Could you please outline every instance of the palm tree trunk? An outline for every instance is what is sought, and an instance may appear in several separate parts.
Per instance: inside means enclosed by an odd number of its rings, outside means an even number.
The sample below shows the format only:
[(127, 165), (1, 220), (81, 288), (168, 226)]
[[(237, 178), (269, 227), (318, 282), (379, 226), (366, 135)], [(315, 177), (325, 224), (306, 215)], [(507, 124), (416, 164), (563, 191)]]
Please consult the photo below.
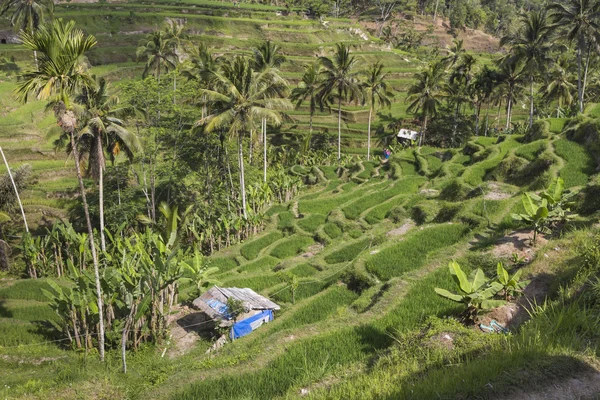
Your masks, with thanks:
[(96, 137), (97, 143), (99, 178), (99, 212), (100, 228), (101, 248), (102, 252), (106, 252), (106, 246), (104, 230), (104, 200), (103, 181), (104, 161), (101, 136), (98, 134)]
[(512, 99), (510, 95), (507, 100), (507, 110), (506, 125), (506, 129), (508, 129), (510, 128), (510, 124), (512, 107)]
[(240, 174), (240, 188), (242, 200), (242, 209), (244, 218), (247, 219), (246, 200), (245, 181), (244, 170), (243, 147), (242, 133), (240, 132), (238, 135), (239, 162)]
[(7, 169), (8, 174), (15, 192), (16, 197), (20, 208), (24, 223), (26, 232), (29, 232), (27, 221), (23, 206), (19, 195), (18, 190), (11, 171), (4, 153), (1, 147), (0, 148), (0, 153), (2, 156), (5, 165)]
[(534, 81), (533, 74), (530, 78), (530, 111), (529, 128), (531, 128), (533, 124), (534, 101), (533, 92), (533, 87)]
[(582, 80), (581, 56), (581, 41), (578, 45), (577, 50), (578, 75), (578, 104), (579, 102), (580, 113), (583, 113), (583, 111)]
[(425, 134), (426, 133), (428, 118), (426, 114), (424, 117), (424, 121), (423, 125), (420, 139), (419, 143), (419, 147), (423, 146)]
[(339, 94), (340, 96), (338, 100), (338, 166), (339, 166), (341, 159), (341, 91)]
[(310, 110), (309, 125), (309, 132), (312, 133), (313, 129), (313, 120), (314, 110), (312, 109)]
[(371, 123), (373, 108), (373, 106), (371, 106), (369, 110), (368, 125), (368, 144), (367, 161), (371, 160), (370, 159), (371, 143)]
[(586, 65), (585, 65), (583, 82), (582, 89), (582, 96), (581, 94), (582, 100), (582, 109), (585, 109), (585, 103), (584, 98), (585, 100), (585, 94), (587, 83), (588, 73), (589, 69), (590, 55), (591, 46), (588, 45), (586, 60)]
[(266, 118), (263, 118), (262, 125), (263, 144), (264, 172), (263, 176), (263, 180), (266, 184), (267, 180), (267, 145), (266, 124)]
[(77, 176), (79, 184), (88, 232), (89, 241), (94, 267), (95, 282), (98, 308), (99, 320), (98, 349), (101, 361), (104, 361), (104, 321), (103, 310), (102, 291), (100, 282), (98, 257), (97, 255), (94, 238), (94, 234), (90, 218), (88, 205), (85, 192), (85, 189), (81, 172), (79, 155), (75, 141), (74, 133), (73, 129), (70, 129), (70, 139), (75, 162)]

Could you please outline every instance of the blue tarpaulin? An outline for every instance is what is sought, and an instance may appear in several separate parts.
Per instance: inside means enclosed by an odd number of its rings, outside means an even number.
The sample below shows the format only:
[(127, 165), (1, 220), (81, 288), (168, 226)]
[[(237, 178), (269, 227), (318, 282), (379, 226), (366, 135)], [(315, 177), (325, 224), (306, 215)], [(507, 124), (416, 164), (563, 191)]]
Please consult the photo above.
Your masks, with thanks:
[(263, 324), (273, 320), (273, 314), (272, 310), (265, 310), (251, 317), (245, 319), (234, 324), (232, 327), (230, 335), (232, 340), (242, 337), (250, 333), (259, 327)]

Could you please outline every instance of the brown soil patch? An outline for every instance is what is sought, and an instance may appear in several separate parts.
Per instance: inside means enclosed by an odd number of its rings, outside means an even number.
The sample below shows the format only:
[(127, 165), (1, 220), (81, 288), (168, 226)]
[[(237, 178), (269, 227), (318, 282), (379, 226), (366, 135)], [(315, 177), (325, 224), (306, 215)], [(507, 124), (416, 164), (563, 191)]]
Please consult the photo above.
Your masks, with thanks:
[(491, 182), (487, 185), (487, 187), (488, 191), (485, 193), (484, 198), (486, 200), (503, 200), (508, 199), (512, 197), (512, 193), (508, 193), (502, 192), (500, 187), (497, 183)]
[(323, 250), (324, 246), (321, 244), (315, 244), (313, 245), (312, 245), (307, 248), (307, 252), (302, 254), (301, 257), (306, 258), (311, 258)]
[[(522, 257), (528, 258), (530, 260), (535, 254), (535, 250), (532, 246), (533, 230), (518, 230), (500, 239), (492, 251), (493, 255), (498, 258), (510, 258), (515, 253)], [(537, 239), (537, 247), (540, 247), (547, 243), (547, 239), (545, 239), (543, 235), (538, 234)]]
[(526, 391), (518, 389), (509, 396), (501, 397), (504, 400), (582, 400), (587, 399), (591, 400), (600, 398), (600, 372), (596, 371), (591, 371), (587, 373), (580, 374), (576, 377), (571, 377), (561, 380), (556, 380), (550, 383), (547, 388), (535, 391)]
[(169, 318), (172, 345), (168, 351), (169, 357), (173, 358), (184, 354), (193, 348), (200, 339), (202, 334), (208, 334), (212, 324), (207, 319), (204, 313), (193, 310), (186, 306), (182, 306), (178, 312)]
[(408, 231), (414, 227), (414, 222), (410, 221), (405, 223), (401, 226), (387, 232), (387, 236), (392, 237), (402, 236), (406, 234)]

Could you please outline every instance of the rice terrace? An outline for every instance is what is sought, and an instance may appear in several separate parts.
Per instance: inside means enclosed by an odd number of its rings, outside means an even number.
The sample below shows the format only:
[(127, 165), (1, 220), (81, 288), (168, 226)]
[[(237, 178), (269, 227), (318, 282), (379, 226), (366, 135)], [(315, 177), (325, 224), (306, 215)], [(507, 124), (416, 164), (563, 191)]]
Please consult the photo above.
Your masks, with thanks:
[(600, 0), (132, 0), (0, 0), (0, 399), (600, 399)]

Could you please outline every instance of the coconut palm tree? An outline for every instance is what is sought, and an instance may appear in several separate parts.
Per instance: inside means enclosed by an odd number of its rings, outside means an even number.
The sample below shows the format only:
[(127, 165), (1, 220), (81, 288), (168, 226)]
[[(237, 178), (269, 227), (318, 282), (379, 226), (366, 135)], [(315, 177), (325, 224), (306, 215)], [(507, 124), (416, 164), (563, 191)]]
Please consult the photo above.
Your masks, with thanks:
[(279, 97), (280, 88), (288, 83), (273, 69), (267, 69), (261, 72), (255, 72), (250, 61), (246, 57), (236, 56), (232, 61), (224, 62), (218, 72), (213, 72), (210, 77), (212, 90), (206, 89), (202, 92), (214, 102), (215, 110), (212, 114), (196, 123), (196, 125), (204, 125), (206, 132), (215, 132), (226, 128), (231, 136), (237, 136), (238, 142), (238, 156), (240, 176), (240, 187), (242, 202), (242, 214), (246, 220), (248, 216), (247, 213), (243, 149), (243, 138), (253, 127), (253, 121), (254, 117), (265, 118), (275, 125), (281, 124), (282, 117), (279, 111), (291, 107), (289, 100)]
[(511, 119), (513, 106), (519, 97), (524, 77), (524, 65), (520, 60), (506, 59), (500, 63), (500, 68), (498, 78), (498, 87), (505, 89), (502, 96), (506, 98), (507, 106), (506, 129), (510, 128)]
[[(570, 42), (576, 42), (577, 49), (578, 81), (577, 85), (579, 109), (582, 114), (584, 110), (584, 89), (583, 87), (584, 75), (587, 75), (587, 69), (590, 56), (591, 42), (600, 42), (600, 3), (596, 0), (562, 0), (551, 3), (548, 7), (551, 13), (551, 17), (553, 21), (552, 28), (561, 30), (566, 28), (567, 32), (567, 40)], [(587, 47), (587, 59), (585, 73), (582, 70), (582, 59)]]
[(33, 71), (25, 72), (16, 86), (15, 95), (20, 101), (26, 102), (31, 95), (40, 100), (49, 100), (53, 104), (58, 123), (69, 135), (75, 161), (76, 169), (88, 232), (88, 236), (94, 267), (95, 280), (99, 321), (99, 331), (98, 342), (100, 359), (104, 361), (104, 320), (102, 294), (99, 275), (99, 266), (92, 227), (80, 165), (80, 159), (75, 142), (75, 132), (77, 124), (77, 118), (72, 109), (70, 98), (78, 89), (93, 85), (93, 80), (86, 67), (84, 54), (96, 44), (96, 39), (91, 35), (86, 36), (82, 30), (76, 29), (74, 21), (65, 22), (59, 19), (50, 24), (41, 26), (38, 30), (30, 33), (22, 31), (21, 38), (23, 46), (27, 49), (39, 52), (39, 68)]
[(312, 134), (313, 126), (313, 119), (317, 106), (317, 97), (321, 82), (319, 79), (320, 78), (318, 66), (316, 63), (305, 65), (302, 78), (297, 87), (292, 90), (290, 98), (295, 104), (295, 108), (299, 109), (302, 105), (304, 101), (308, 100), (309, 106), (309, 130)]
[(177, 61), (177, 57), (169, 37), (163, 30), (158, 30), (148, 34), (141, 42), (136, 52), (137, 59), (146, 59), (145, 67), (142, 75), (144, 78), (150, 73), (154, 74), (157, 80), (160, 82), (160, 77), (163, 67), (166, 72), (175, 68)]
[(441, 103), (442, 93), (442, 83), (445, 71), (445, 65), (442, 62), (429, 65), (427, 69), (415, 74), (415, 81), (412, 86), (408, 89), (408, 95), (407, 99), (410, 103), (407, 110), (411, 113), (418, 115), (423, 122), (419, 146), (423, 144), (427, 128), (428, 119), (437, 115), (438, 109)]
[(373, 114), (377, 105), (384, 107), (391, 107), (391, 100), (393, 97), (393, 93), (389, 90), (386, 82), (387, 74), (383, 72), (383, 65), (381, 62), (377, 62), (371, 65), (365, 73), (365, 79), (362, 84), (365, 96), (369, 104), (368, 131), (368, 143), (367, 160), (370, 160), (371, 142), (371, 123)]
[[(286, 61), (286, 57), (282, 54), (281, 54), (279, 46), (273, 43), (269, 40), (267, 40), (258, 47), (253, 49), (253, 54), (252, 63), (255, 70), (260, 72), (270, 68), (277, 69)], [(262, 133), (261, 137), (263, 142), (263, 182), (267, 181), (267, 120), (263, 117), (261, 121), (261, 131)], [(252, 136), (251, 138), (250, 145), (252, 146)], [(252, 152), (252, 148), (250, 150), (250, 155)], [(283, 93), (279, 94), (283, 97)]]
[(342, 102), (353, 101), (358, 101), (362, 99), (361, 87), (358, 79), (360, 72), (357, 67), (360, 60), (350, 55), (350, 48), (342, 43), (336, 44), (336, 49), (332, 58), (324, 57), (319, 57), (319, 62), (322, 67), (320, 74), (322, 83), (318, 96), (319, 102), (322, 108), (330, 104), (330, 96), (337, 100), (338, 112), (338, 164), (341, 159), (341, 120), (342, 115), (341, 108)]
[(442, 59), (443, 64), (444, 63), (446, 67), (452, 67), (458, 63), (466, 53), (464, 46), (464, 41), (461, 39), (454, 39), (451, 46), (447, 46), (446, 50), (448, 54)]
[(500, 44), (503, 45), (507, 44), (511, 46), (511, 52), (506, 56), (508, 63), (514, 63), (518, 61), (523, 62), (524, 70), (529, 82), (530, 91), (529, 95), (530, 101), (530, 110), (529, 127), (533, 126), (534, 100), (534, 93), (533, 88), (536, 75), (544, 71), (551, 62), (550, 53), (552, 45), (550, 40), (551, 26), (545, 10), (539, 11), (532, 11), (521, 16), (521, 27), (516, 34), (506, 36), (501, 39)]
[[(185, 49), (189, 41), (189, 37), (185, 32), (185, 23), (179, 20), (167, 18), (163, 27), (164, 36), (168, 46), (170, 47), (173, 54), (174, 68), (175, 70), (178, 64), (185, 58)], [(173, 102), (175, 105), (176, 101), (177, 74), (175, 74), (173, 78)]]
[[(5, 15), (9, 10), (13, 10), (10, 20), (12, 25), (16, 31), (24, 31), (28, 33), (33, 33), (47, 19), (51, 19), (54, 11), (54, 4), (53, 0), (0, 0), (0, 16)], [(38, 67), (37, 54), (34, 50), (34, 58), (37, 69)]]
[(123, 110), (118, 107), (119, 101), (118, 97), (109, 95), (108, 90), (109, 86), (104, 78), (98, 78), (96, 86), (84, 87), (75, 98), (75, 102), (83, 106), (79, 134), (77, 142), (81, 154), (87, 153), (88, 165), (87, 173), (97, 182), (99, 190), (99, 209), (101, 248), (106, 252), (106, 247), (104, 231), (104, 195), (103, 174), (105, 167), (105, 159), (104, 150), (108, 152), (111, 161), (114, 165), (115, 158), (120, 152), (124, 152), (131, 161), (135, 151), (139, 151), (141, 147), (137, 136), (126, 129), (122, 120), (116, 117)]
[(548, 74), (548, 79), (543, 88), (543, 96), (545, 100), (557, 102), (556, 117), (558, 118), (565, 115), (563, 106), (571, 106), (574, 99), (573, 93), (575, 86), (571, 83), (569, 74), (565, 65), (559, 62), (560, 63), (555, 64)]

